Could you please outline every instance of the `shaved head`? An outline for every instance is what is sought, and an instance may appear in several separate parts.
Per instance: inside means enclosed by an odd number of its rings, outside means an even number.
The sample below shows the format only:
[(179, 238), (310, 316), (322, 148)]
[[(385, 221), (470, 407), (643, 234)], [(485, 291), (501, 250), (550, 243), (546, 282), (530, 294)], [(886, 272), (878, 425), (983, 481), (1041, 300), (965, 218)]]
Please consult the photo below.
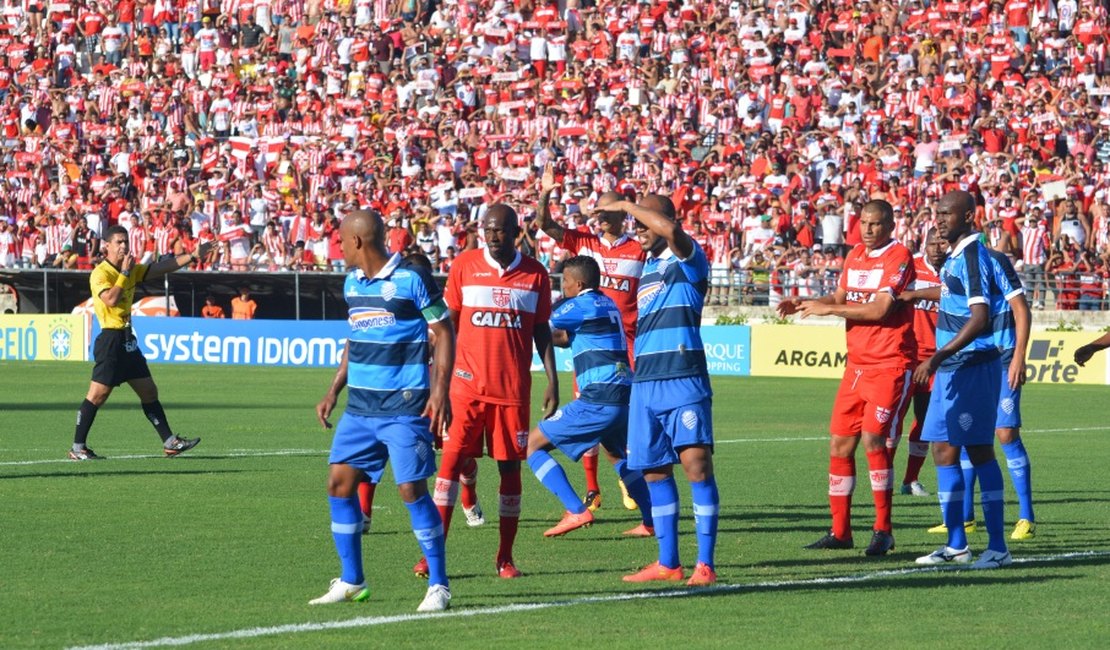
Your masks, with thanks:
[(647, 194), (639, 203), (644, 207), (660, 213), (671, 221), (676, 221), (676, 210), (674, 205), (670, 198), (656, 194)]
[(377, 213), (366, 210), (355, 210), (346, 215), (341, 224), (341, 228), (351, 235), (358, 237), (364, 241), (372, 243), (379, 243), (384, 242), (384, 225), (381, 218)]
[(512, 232), (514, 237), (519, 230), (519, 222), (518, 215), (512, 207), (503, 203), (498, 203), (489, 207), (485, 215), (484, 220), (487, 224), (494, 223), (500, 228), (508, 232)]

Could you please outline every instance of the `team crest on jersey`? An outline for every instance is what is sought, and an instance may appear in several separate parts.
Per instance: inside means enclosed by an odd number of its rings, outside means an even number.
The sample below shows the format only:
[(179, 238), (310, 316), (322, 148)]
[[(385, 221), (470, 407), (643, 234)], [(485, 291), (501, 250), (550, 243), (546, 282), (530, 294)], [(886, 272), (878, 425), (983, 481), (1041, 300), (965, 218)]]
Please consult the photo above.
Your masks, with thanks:
[(1001, 401), (1000, 406), (1004, 413), (1008, 415), (1012, 414), (1015, 409), (1015, 404), (1013, 398), (1005, 398)]
[(664, 274), (671, 264), (673, 260), (669, 259), (664, 259), (659, 261), (657, 266), (657, 270), (660, 275)]
[(694, 430), (698, 422), (698, 417), (696, 412), (692, 410), (686, 410), (681, 415), (682, 424), (689, 430)]
[(619, 266), (618, 260), (608, 258), (603, 260), (604, 269), (607, 274), (614, 274), (618, 270)]
[(397, 285), (389, 280), (382, 284), (381, 295), (384, 300), (389, 301), (395, 297), (397, 290)]
[(492, 288), (492, 298), (495, 306), (503, 308), (509, 305), (511, 301), (512, 293), (510, 289), (500, 288)]
[(957, 421), (961, 429), (965, 432), (969, 431), (972, 426), (974, 422), (973, 416), (969, 413), (960, 413), (957, 419)]
[(891, 410), (881, 407), (876, 407), (875, 411), (875, 415), (876, 419), (880, 424), (884, 424), (888, 422), (892, 414)]

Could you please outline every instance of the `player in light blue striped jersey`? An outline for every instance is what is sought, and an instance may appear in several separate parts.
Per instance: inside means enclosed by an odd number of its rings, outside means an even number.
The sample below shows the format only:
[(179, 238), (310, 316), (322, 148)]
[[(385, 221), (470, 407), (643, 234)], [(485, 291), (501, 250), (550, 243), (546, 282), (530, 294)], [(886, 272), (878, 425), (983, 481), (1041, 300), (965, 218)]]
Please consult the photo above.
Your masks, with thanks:
[(598, 211), (625, 211), (636, 220), (636, 235), (647, 255), (638, 290), (638, 317), (635, 343), (635, 372), (630, 400), (629, 429), (629, 466), (642, 471), (648, 483), (660, 559), (639, 572), (623, 577), (627, 582), (678, 581), (685, 579), (678, 552), (678, 495), (672, 466), (680, 462), (691, 485), (699, 558), (687, 586), (707, 586), (716, 582), (714, 559), (718, 523), (719, 497), (712, 464), (713, 439), (711, 389), (700, 331), (701, 314), (708, 286), (709, 264), (704, 251), (676, 222), (674, 203), (664, 196), (646, 195), (638, 205), (627, 201), (599, 201)]
[[(450, 594), (446, 570), (442, 520), (428, 492), (426, 479), (436, 473), (432, 431), (439, 431), (449, 418), (448, 392), (454, 357), (454, 332), (442, 294), (426, 270), (387, 253), (381, 217), (365, 210), (347, 214), (340, 227), (341, 246), (349, 272), (344, 285), (351, 329), (340, 367), (325, 397), (317, 406), (317, 416), (325, 429), (341, 389), (348, 388), (347, 408), (337, 426), (331, 449), (328, 488), (334, 542), (340, 559), (341, 573), (324, 595), (309, 602), (316, 604), (366, 600), (369, 596), (363, 572), (361, 545), (362, 516), (356, 491), (363, 473), (379, 483), (386, 464), (390, 461), (402, 500), (410, 513), (413, 530), (429, 566), (429, 586), (418, 612), (441, 611), (449, 606)], [(437, 336), (431, 374), (428, 365), (428, 328)]]
[(994, 433), (1001, 375), (1001, 352), (996, 343), (991, 306), (993, 272), (988, 251), (972, 228), (975, 209), (974, 198), (966, 192), (954, 191), (944, 195), (937, 207), (937, 231), (952, 247), (940, 274), (942, 282), (936, 338), (937, 351), (914, 371), (914, 380), (919, 385), (926, 386), (934, 372), (936, 376), (921, 440), (933, 443), (933, 454), (938, 476), (938, 494), (948, 536), (948, 543), (931, 554), (916, 559), (918, 564), (969, 563), (972, 558), (963, 523), (961, 508), (965, 486), (959, 462), (960, 450), (965, 447), (981, 486), (984, 517), (989, 535), (988, 547), (975, 564), (975, 568), (995, 568), (1012, 564), (1012, 559), (1005, 542), (1002, 493), (1003, 487), (1001, 470), (994, 454)]
[(575, 461), (600, 442), (643, 516), (642, 524), (624, 534), (635, 536), (652, 536), (654, 532), (647, 486), (641, 472), (628, 468), (625, 459), (627, 441), (628, 407), (632, 377), (620, 312), (613, 300), (600, 292), (601, 270), (596, 260), (588, 256), (576, 256), (566, 261), (563, 271), (563, 293), (567, 298), (552, 311), (551, 324), (554, 344), (572, 348), (579, 397), (539, 424), (529, 435), (527, 462), (539, 481), (560, 499), (566, 510), (562, 520), (543, 534), (548, 537), (562, 535), (592, 523), (594, 516), (570, 485), (565, 473), (549, 452), (555, 446)]

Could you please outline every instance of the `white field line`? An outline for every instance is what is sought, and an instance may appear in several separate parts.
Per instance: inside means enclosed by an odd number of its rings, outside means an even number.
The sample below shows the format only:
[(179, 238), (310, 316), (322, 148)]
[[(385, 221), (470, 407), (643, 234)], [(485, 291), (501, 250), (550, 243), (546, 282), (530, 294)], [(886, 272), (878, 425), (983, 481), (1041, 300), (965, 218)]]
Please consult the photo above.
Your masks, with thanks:
[[(273, 450), (257, 449), (233, 449), (229, 453), (213, 454), (205, 454), (201, 451), (202, 456), (209, 458), (235, 458), (326, 455), (329, 450), (307, 449), (277, 449)], [(827, 441), (829, 436), (769, 438), (752, 438), (717, 440), (714, 444), (808, 442)], [(1027, 434), (1042, 433), (1110, 432), (1110, 427), (1079, 427), (1075, 428), (1027, 429), (1022, 431)], [(12, 461), (0, 461), (0, 466), (21, 466), (51, 464), (62, 464), (74, 462), (64, 458)], [(157, 454), (112, 455), (108, 460), (132, 460), (162, 458)]]
[[(619, 602), (665, 598), (680, 598), (727, 593), (750, 592), (782, 588), (861, 583), (891, 577), (964, 569), (956, 566), (914, 567), (834, 577), (721, 585), (705, 588), (642, 592), (594, 596), (548, 602), (520, 603), (500, 606), (457, 610), (431, 614), (405, 614), (389, 616), (366, 617), (324, 622), (289, 624), (267, 627), (258, 627), (223, 632), (161, 638), (147, 641), (125, 642), (73, 647), (68, 650), (135, 650), (145, 648), (182, 646), (196, 643), (344, 629), (373, 627), (433, 619), (460, 618), (496, 615), (590, 604)], [(1016, 564), (1041, 564), (1097, 557), (1110, 557), (1110, 551), (1088, 551), (1063, 554), (1015, 558)]]

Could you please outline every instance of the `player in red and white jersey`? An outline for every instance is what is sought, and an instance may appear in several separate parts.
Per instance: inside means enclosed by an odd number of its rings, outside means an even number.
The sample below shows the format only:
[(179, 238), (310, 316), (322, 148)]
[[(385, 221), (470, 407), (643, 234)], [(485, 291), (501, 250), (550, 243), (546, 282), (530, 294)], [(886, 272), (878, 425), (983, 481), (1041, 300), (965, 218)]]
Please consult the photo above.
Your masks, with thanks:
[[(917, 361), (927, 360), (936, 350), (936, 331), (938, 316), (938, 300), (929, 291), (936, 292), (942, 284), (938, 274), (947, 257), (948, 245), (944, 239), (936, 235), (935, 230), (930, 230), (925, 238), (924, 253), (914, 257), (915, 280), (909, 289), (898, 296), (900, 301), (914, 304), (913, 330), (917, 344)], [(930, 496), (919, 481), (920, 470), (928, 453), (929, 445), (920, 441), (921, 433), (931, 393), (931, 382), (928, 388), (912, 386), (912, 405), (914, 417), (909, 433), (909, 455), (901, 489), (901, 493), (916, 496)], [(901, 434), (901, 422), (899, 428), (899, 437), (889, 441), (888, 446), (893, 459)]]
[[(533, 343), (540, 354), (549, 381), (544, 396), (544, 418), (553, 414), (558, 404), (558, 382), (549, 324), (551, 309), (551, 288), (547, 270), (535, 260), (521, 255), (514, 246), (521, 229), (516, 212), (505, 204), (494, 204), (481, 219), (487, 247), (465, 251), (452, 263), (444, 296), (461, 343), (455, 361), (451, 391), (452, 422), (443, 440), (443, 454), (433, 495), (447, 534), (458, 491), (457, 479), (467, 459), (481, 457), (486, 450), (497, 461), (500, 474), (500, 543), (496, 559), (496, 570), (502, 578), (519, 577), (512, 555), (519, 519), (521, 496), (520, 461), (526, 457), (531, 385), (530, 369)], [(423, 558), (413, 570), (420, 575), (426, 570)]]
[[(558, 187), (552, 165), (548, 163), (540, 183), (541, 193), (536, 213), (536, 226), (572, 255), (586, 255), (594, 258), (602, 271), (600, 291), (613, 300), (620, 311), (629, 353), (629, 364), (633, 364), (633, 352), (637, 315), (637, 296), (639, 281), (645, 258), (645, 254), (637, 239), (624, 234), (625, 212), (595, 212), (602, 231), (601, 235), (564, 228), (551, 219), (549, 203), (552, 191)], [(589, 510), (594, 511), (601, 505), (601, 493), (598, 481), (598, 449), (596, 445), (582, 457), (588, 491), (584, 500)], [(598, 202), (603, 203), (622, 199), (616, 192), (606, 192), (599, 197)], [(625, 507), (635, 506), (635, 501), (629, 497), (624, 499)]]
[(851, 499), (856, 476), (854, 454), (862, 436), (867, 459), (877, 519), (866, 555), (884, 555), (895, 547), (891, 528), (892, 466), (885, 438), (893, 436), (908, 399), (912, 369), (916, 361), (916, 343), (913, 332), (913, 308), (897, 299), (916, 280), (910, 251), (891, 237), (895, 223), (893, 207), (884, 200), (872, 200), (863, 206), (859, 220), (861, 243), (847, 255), (836, 292), (815, 300), (787, 299), (780, 303), (778, 311), (783, 316), (801, 312), (802, 317), (832, 315), (846, 319), (847, 365), (835, 403), (830, 424), (829, 500), (833, 523), (830, 533), (805, 548), (814, 549), (853, 549), (850, 515)]

